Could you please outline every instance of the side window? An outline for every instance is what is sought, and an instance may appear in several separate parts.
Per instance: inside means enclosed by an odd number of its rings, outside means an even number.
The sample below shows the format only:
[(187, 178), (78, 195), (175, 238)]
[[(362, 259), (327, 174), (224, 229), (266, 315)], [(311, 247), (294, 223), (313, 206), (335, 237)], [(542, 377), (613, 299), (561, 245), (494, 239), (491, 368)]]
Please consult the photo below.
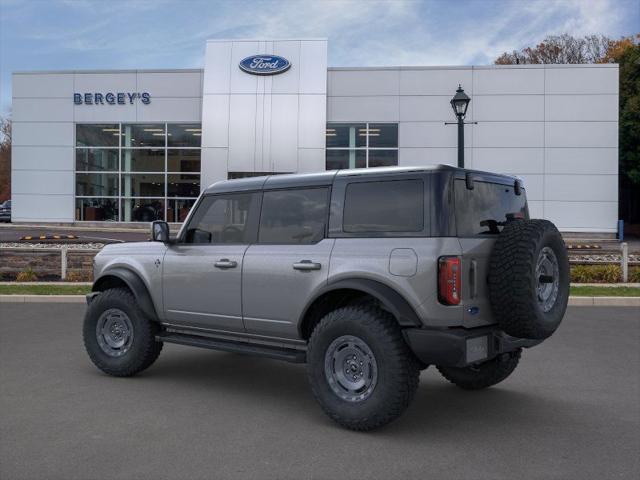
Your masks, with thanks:
[(311, 188), (309, 189), (295, 189), (264, 192), (258, 239), (259, 243), (278, 244), (311, 244), (316, 243), (324, 237), (328, 214), (329, 188)]
[(185, 243), (198, 244), (218, 244), (247, 243), (251, 241), (248, 237), (248, 222), (252, 205), (257, 194), (253, 193), (242, 194), (216, 195), (205, 197), (198, 206), (188, 226), (185, 237)]
[(349, 233), (392, 232), (421, 232), (424, 228), (424, 184), (422, 180), (393, 180), (389, 181), (361, 182), (349, 184), (346, 189), (343, 219), (343, 231)]

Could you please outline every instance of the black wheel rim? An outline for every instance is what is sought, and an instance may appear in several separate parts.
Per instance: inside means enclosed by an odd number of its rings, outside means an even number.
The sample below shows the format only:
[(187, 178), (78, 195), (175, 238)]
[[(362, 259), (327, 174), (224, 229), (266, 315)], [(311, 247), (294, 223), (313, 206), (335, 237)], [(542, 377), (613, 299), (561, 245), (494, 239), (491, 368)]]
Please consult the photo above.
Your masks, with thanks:
[(103, 352), (112, 357), (119, 357), (125, 354), (130, 349), (133, 339), (133, 327), (130, 319), (126, 313), (119, 309), (111, 308), (102, 313), (98, 320), (96, 327), (96, 336), (98, 344)]
[(359, 402), (368, 398), (372, 393), (377, 383), (378, 375), (377, 362), (370, 347), (360, 338), (348, 334), (337, 338), (330, 345), (325, 354), (325, 375), (328, 383), (333, 392), (340, 398), (349, 402)]
[(540, 251), (536, 265), (536, 292), (537, 300), (543, 312), (547, 313), (552, 309), (556, 302), (559, 291), (559, 264), (555, 252), (549, 247), (544, 247)]

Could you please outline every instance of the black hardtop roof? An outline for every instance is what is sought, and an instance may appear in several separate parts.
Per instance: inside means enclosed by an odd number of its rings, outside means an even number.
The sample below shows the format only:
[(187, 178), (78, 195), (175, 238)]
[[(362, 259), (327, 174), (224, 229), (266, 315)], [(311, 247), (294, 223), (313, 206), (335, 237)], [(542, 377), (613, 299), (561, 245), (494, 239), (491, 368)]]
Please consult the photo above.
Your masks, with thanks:
[(276, 189), (298, 187), (328, 186), (332, 184), (337, 177), (358, 176), (357, 177), (365, 176), (370, 178), (387, 177), (399, 174), (441, 171), (455, 174), (456, 178), (465, 178), (467, 173), (472, 174), (475, 179), (507, 184), (513, 184), (517, 177), (508, 175), (469, 169), (463, 169), (447, 165), (442, 164), (438, 165), (414, 167), (384, 167), (353, 169), (336, 170), (313, 173), (280, 174), (219, 181), (207, 187), (203, 194), (223, 193), (267, 189)]

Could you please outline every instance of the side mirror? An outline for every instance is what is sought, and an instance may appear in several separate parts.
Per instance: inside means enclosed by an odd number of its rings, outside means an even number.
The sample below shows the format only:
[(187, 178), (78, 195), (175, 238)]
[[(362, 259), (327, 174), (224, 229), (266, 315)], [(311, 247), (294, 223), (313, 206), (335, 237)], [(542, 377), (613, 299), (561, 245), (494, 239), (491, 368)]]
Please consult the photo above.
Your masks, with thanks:
[(164, 221), (153, 221), (151, 225), (151, 235), (152, 241), (156, 241), (165, 243), (169, 243), (169, 228), (168, 224)]

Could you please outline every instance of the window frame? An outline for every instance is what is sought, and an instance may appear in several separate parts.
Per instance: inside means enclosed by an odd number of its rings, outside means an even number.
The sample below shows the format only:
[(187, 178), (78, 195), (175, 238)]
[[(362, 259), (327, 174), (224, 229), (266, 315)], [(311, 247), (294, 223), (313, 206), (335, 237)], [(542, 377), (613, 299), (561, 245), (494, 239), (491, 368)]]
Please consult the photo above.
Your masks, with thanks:
[[(431, 237), (431, 197), (433, 174), (427, 172), (417, 174), (413, 172), (373, 175), (336, 177), (333, 186), (333, 194), (331, 205), (330, 225), (328, 234), (328, 238), (418, 238)], [(346, 204), (346, 192), (349, 185), (357, 183), (375, 183), (389, 181), (405, 181), (408, 180), (417, 180), (423, 183), (423, 227), (422, 231), (408, 232), (347, 232), (343, 230), (344, 216), (344, 211)]]
[[(381, 168), (379, 167), (369, 167), (369, 151), (393, 151), (397, 152), (397, 163), (393, 166), (398, 166), (399, 162), (399, 135), (400, 131), (398, 122), (389, 122), (381, 121), (379, 122), (357, 121), (351, 122), (326, 122), (325, 132), (334, 125), (355, 125), (364, 124), (367, 132), (365, 146), (357, 147), (331, 147), (327, 146), (325, 136), (325, 151), (365, 151), (365, 167), (354, 167), (357, 168)], [(370, 136), (369, 134), (371, 125), (391, 125), (396, 126), (397, 132), (397, 143), (396, 147), (374, 147), (370, 146)], [(327, 159), (325, 152), (325, 170), (326, 169)]]
[[(329, 225), (331, 213), (332, 195), (332, 185), (316, 185), (302, 186), (282, 188), (265, 189), (261, 191), (260, 200), (260, 213), (258, 219), (257, 225), (256, 240), (255, 245), (316, 245), (329, 237)], [(327, 203), (325, 213), (325, 222), (323, 232), (323, 236), (317, 241), (309, 243), (298, 243), (268, 242), (260, 242), (260, 229), (263, 211), (264, 201), (264, 194), (271, 192), (289, 191), (312, 190), (316, 190), (319, 189), (325, 189)]]
[[(224, 192), (201, 195), (192, 207), (176, 239), (176, 244), (180, 245), (189, 246), (214, 247), (227, 246), (249, 245), (257, 243), (258, 229), (262, 203), (262, 192), (258, 190), (249, 190), (245, 191)], [(244, 234), (248, 241), (235, 243), (186, 243), (186, 237), (187, 233), (194, 220), (194, 217), (201, 204), (211, 197), (224, 197), (237, 196), (240, 195), (250, 195), (252, 196)]]

